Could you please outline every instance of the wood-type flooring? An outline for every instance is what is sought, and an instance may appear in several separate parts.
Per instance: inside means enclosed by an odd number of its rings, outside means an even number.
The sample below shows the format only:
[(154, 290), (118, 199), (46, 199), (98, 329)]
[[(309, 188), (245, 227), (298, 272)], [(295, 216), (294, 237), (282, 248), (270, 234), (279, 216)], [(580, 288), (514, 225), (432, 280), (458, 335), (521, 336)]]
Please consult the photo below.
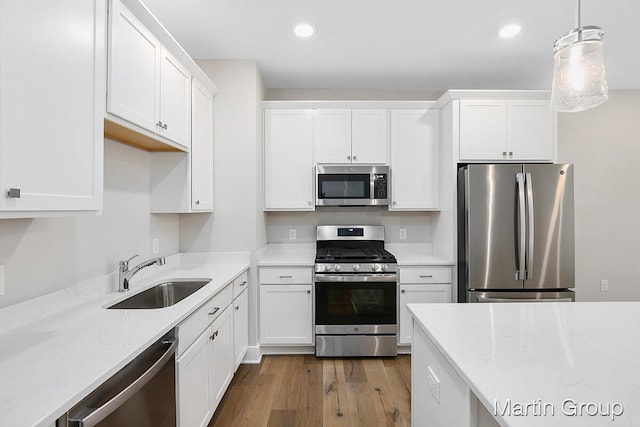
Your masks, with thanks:
[(331, 427), (336, 426), (359, 427), (410, 426), (410, 394), (411, 358), (407, 355), (389, 358), (317, 358), (311, 355), (268, 355), (263, 357), (261, 363), (241, 365), (208, 427)]

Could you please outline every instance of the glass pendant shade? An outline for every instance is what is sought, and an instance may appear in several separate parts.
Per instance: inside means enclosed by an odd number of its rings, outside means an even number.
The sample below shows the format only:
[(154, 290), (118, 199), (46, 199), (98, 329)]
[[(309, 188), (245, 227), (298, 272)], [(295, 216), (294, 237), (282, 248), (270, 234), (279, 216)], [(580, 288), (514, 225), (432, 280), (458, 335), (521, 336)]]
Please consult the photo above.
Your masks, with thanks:
[(606, 80), (603, 51), (602, 32), (599, 27), (590, 26), (575, 29), (557, 40), (554, 46), (554, 66), (551, 97), (551, 103), (552, 109), (562, 112), (578, 112), (595, 107), (607, 101), (608, 97), (608, 88)]

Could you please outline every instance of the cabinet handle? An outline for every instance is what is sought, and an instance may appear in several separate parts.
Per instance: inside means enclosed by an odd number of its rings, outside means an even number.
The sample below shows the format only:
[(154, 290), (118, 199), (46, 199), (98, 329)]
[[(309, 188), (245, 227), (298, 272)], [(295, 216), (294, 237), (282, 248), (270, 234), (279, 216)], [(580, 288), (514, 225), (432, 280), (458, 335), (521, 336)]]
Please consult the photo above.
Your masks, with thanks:
[(197, 199), (195, 202), (195, 205), (199, 205), (200, 203), (199, 199), (198, 201)]
[(162, 121), (158, 121), (156, 125), (157, 126), (161, 128), (163, 127), (163, 125)]
[(307, 290), (306, 293), (309, 294), (312, 292), (309, 290)]
[(279, 277), (280, 279), (284, 279), (288, 278), (291, 279), (292, 277), (292, 275), (280, 275)]
[(513, 152), (511, 151), (510, 150), (509, 155), (512, 159), (513, 155)]
[(236, 306), (235, 309), (237, 312), (239, 310), (239, 306)]
[(162, 124), (162, 129), (167, 130), (168, 125), (165, 123)]
[(431, 278), (434, 276), (432, 275), (421, 275), (418, 277), (423, 278)]
[(353, 160), (357, 160), (357, 158), (355, 155), (353, 156), (352, 157)]
[(351, 160), (351, 156), (349, 154), (347, 157), (348, 160)]
[(220, 331), (216, 330), (209, 338), (213, 341), (218, 336), (218, 332)]
[(247, 284), (247, 281), (243, 281), (243, 282), (239, 284), (239, 287), (241, 287)]
[(7, 197), (10, 198), (20, 198), (21, 196), (21, 192), (20, 188), (9, 188), (9, 190), (7, 192)]
[(213, 311), (208, 313), (210, 315), (215, 315), (220, 309), (220, 307), (214, 307), (214, 310)]
[(403, 294), (406, 293), (406, 290), (402, 289), (404, 290), (401, 290), (402, 295)]
[(503, 158), (506, 158), (507, 154), (507, 152), (505, 151), (502, 152)]

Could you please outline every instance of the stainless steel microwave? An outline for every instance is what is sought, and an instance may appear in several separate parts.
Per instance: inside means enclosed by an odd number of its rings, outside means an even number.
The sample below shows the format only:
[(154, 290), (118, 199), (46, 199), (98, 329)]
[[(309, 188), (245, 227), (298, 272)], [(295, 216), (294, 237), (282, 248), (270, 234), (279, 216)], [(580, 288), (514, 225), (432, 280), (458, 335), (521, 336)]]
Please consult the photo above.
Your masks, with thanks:
[(389, 166), (356, 165), (317, 165), (316, 170), (316, 206), (383, 206), (389, 204)]

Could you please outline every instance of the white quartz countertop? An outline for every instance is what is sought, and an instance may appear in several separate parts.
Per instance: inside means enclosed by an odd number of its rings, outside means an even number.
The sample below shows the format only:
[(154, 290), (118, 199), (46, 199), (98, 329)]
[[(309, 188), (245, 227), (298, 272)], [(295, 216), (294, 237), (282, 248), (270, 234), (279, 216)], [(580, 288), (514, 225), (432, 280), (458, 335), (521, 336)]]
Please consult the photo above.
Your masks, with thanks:
[[(315, 243), (278, 243), (276, 244), (269, 244), (260, 249), (258, 253), (258, 266), (266, 267), (271, 266), (314, 266), (316, 247)], [(432, 255), (430, 244), (412, 243), (391, 243), (385, 245), (385, 248), (395, 256), (399, 266), (450, 266), (454, 264), (452, 260)]]
[[(408, 304), (417, 326), (421, 327), (490, 413), (494, 414), (497, 401), (503, 411), (508, 399), (511, 403), (511, 416), (496, 416), (499, 425), (521, 427), (538, 426), (640, 426), (640, 302), (586, 302), (580, 303), (456, 304)], [(516, 403), (524, 405), (530, 403), (528, 417), (514, 410)], [(623, 414), (611, 417), (621, 406)], [(536, 402), (540, 412), (535, 416)]]
[[(131, 284), (132, 290), (125, 295), (116, 291), (111, 291), (82, 302), (63, 311), (40, 318), (0, 334), (0, 426), (47, 426), (134, 358), (150, 345), (183, 320), (231, 281), (249, 267), (248, 262), (214, 263), (182, 263), (176, 266), (168, 262), (166, 266), (144, 269), (152, 273), (133, 277)], [(103, 308), (169, 278), (212, 278), (211, 283), (171, 307), (148, 310), (108, 310)], [(48, 298), (48, 304), (56, 304), (55, 298)], [(69, 307), (68, 300), (58, 302)], [(68, 299), (68, 292), (60, 295)]]

